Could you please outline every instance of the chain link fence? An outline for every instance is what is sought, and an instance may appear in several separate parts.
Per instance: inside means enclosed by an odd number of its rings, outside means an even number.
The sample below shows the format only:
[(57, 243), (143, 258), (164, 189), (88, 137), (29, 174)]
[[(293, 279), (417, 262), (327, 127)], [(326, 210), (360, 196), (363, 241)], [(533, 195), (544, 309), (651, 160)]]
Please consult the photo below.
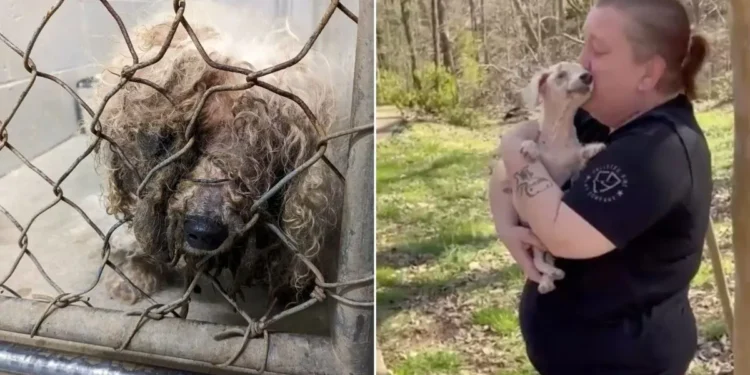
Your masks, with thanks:
[[(3, 254), (3, 259), (14, 259), (10, 271), (0, 279), (0, 287), (14, 297), (0, 297), (0, 340), (20, 344), (168, 367), (217, 373), (285, 373), (296, 374), (371, 373), (373, 368), (372, 339), (373, 225), (373, 89), (372, 0), (361, 0), (359, 18), (337, 0), (332, 0), (315, 30), (303, 48), (293, 59), (259, 71), (214, 62), (208, 56), (183, 14), (189, 1), (173, 0), (175, 15), (167, 38), (158, 56), (141, 62), (119, 15), (106, 0), (100, 0), (119, 27), (132, 56), (132, 64), (119, 73), (120, 81), (95, 111), (70, 87), (56, 76), (39, 71), (29, 56), (40, 33), (65, 0), (60, 0), (47, 12), (24, 51), (0, 33), (0, 40), (20, 56), (26, 71), (31, 74), (30, 81), (12, 110), (0, 123), (0, 152), (11, 152), (51, 186), (55, 199), (34, 215), (25, 227), (2, 205), (0, 211), (20, 231), (16, 258)], [(138, 70), (157, 63), (165, 53), (177, 29), (183, 27), (207, 64), (214, 68), (247, 76), (244, 84), (213, 86), (203, 94), (186, 129), (187, 144), (144, 175), (138, 188), (138, 197), (156, 172), (178, 159), (195, 144), (196, 119), (208, 97), (216, 92), (249, 89), (257, 86), (293, 101), (305, 112), (311, 123), (320, 128), (317, 119), (305, 102), (296, 95), (259, 80), (263, 76), (288, 68), (305, 57), (332, 16), (338, 10), (358, 25), (351, 127), (321, 137), (313, 157), (283, 178), (251, 207), (252, 219), (243, 227), (243, 234), (260, 225), (266, 226), (284, 245), (307, 265), (315, 276), (315, 289), (308, 300), (271, 316), (269, 311), (258, 321), (244, 313), (216, 277), (208, 273), (205, 265), (218, 251), (209, 254), (196, 264), (195, 274), (180, 299), (162, 305), (141, 291), (152, 305), (140, 311), (120, 312), (95, 308), (87, 296), (101, 280), (106, 266), (127, 280), (125, 274), (109, 259), (111, 252), (110, 238), (118, 228), (133, 218), (124, 218), (105, 231), (98, 227), (77, 204), (66, 197), (61, 185), (77, 166), (103, 142), (107, 142), (131, 170), (137, 174), (120, 147), (103, 133), (99, 118), (109, 99), (127, 83), (147, 85), (169, 98), (167, 91), (153, 82), (133, 76)], [(326, 281), (320, 270), (299, 252), (278, 226), (263, 219), (261, 208), (270, 197), (307, 168), (321, 162), (327, 164), (345, 184), (341, 241), (338, 258), (337, 282)], [(53, 180), (28, 160), (14, 145), (7, 131), (17, 110), (38, 78), (48, 79), (63, 87), (92, 118), (88, 128), (97, 138), (57, 180)], [(29, 246), (28, 232), (37, 218), (61, 202), (74, 208), (103, 241), (101, 262), (94, 282), (84, 290), (66, 291), (52, 280)], [(201, 277), (207, 280), (242, 316), (248, 325), (240, 327), (178, 319), (186, 315), (189, 298)], [(328, 297), (332, 298), (331, 337), (323, 337), (286, 333), (269, 333), (269, 325), (324, 301)], [(6, 284), (24, 256), (33, 262), (40, 274), (58, 294), (26, 299)], [(330, 141), (348, 136), (347, 171), (338, 170), (325, 155)], [(182, 254), (174, 254), (171, 265), (176, 265)], [(230, 246), (231, 236), (222, 246)]]

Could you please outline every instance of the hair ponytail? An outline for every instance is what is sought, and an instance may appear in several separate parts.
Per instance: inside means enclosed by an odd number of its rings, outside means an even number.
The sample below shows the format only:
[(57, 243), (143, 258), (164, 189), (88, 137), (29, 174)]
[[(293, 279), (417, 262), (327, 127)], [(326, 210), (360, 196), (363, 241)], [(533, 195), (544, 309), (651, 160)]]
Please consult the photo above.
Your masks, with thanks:
[(687, 53), (681, 67), (681, 79), (684, 87), (685, 93), (690, 99), (694, 99), (696, 96), (696, 77), (702, 66), (708, 53), (708, 42), (703, 36), (695, 34), (690, 37), (690, 40)]

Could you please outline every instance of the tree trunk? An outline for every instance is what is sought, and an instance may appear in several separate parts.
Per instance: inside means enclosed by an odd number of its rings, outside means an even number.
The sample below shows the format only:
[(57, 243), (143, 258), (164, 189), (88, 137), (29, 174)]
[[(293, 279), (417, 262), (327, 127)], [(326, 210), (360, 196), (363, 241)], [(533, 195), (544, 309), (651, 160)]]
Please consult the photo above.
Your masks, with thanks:
[(490, 62), (489, 55), (489, 51), (487, 43), (487, 24), (485, 20), (485, 0), (480, 0), (480, 18), (482, 26), (481, 39), (484, 56), (484, 64), (489, 64)]
[(733, 70), (734, 114), (734, 130), (735, 134), (732, 197), (732, 224), (735, 261), (735, 297), (733, 346), (734, 374), (750, 374), (750, 231), (747, 230), (750, 225), (750, 167), (746, 164), (750, 157), (750, 111), (746, 104), (750, 97), (750, 49), (746, 44), (747, 32), (750, 27), (750, 2), (741, 0), (731, 0), (732, 12), (730, 31), (731, 39), (731, 54)]
[(476, 12), (474, 0), (468, 0), (470, 12), (470, 16), (471, 28), (472, 32), (475, 33), (477, 32), (477, 27)]
[(691, 3), (693, 12), (694, 24), (695, 25), (696, 25), (700, 24), (701, 16), (701, 11), (700, 0), (692, 0)]
[[(429, 10), (424, 0), (417, 0), (419, 10), (416, 15), (417, 20), (416, 27), (414, 33), (414, 38), (417, 46), (421, 46), (421, 38), (424, 28), (431, 29), (430, 19), (429, 14)], [(421, 56), (421, 51), (418, 50), (418, 56)]]
[(378, 70), (383, 69), (388, 70), (389, 66), (385, 47), (388, 42), (385, 38), (383, 28), (385, 22), (377, 22), (376, 29), (377, 27), (376, 39), (378, 48), (377, 49), (377, 64)]
[(437, 2), (438, 0), (430, 0), (431, 6), (431, 17), (432, 35), (433, 45), (434, 59), (434, 63), (436, 68), (440, 66), (440, 53), (441, 53), (439, 45), (438, 19), (437, 16), (438, 9)]
[(411, 13), (409, 7), (409, 0), (401, 0), (400, 2), (401, 18), (407, 43), (408, 51), (410, 62), (410, 69), (414, 86), (418, 91), (420, 88), (420, 83), (417, 74), (416, 52), (412, 36), (410, 25), (410, 17)]
[(450, 72), (456, 75), (457, 73), (455, 62), (445, 20), (445, 7), (442, 0), (437, 0), (438, 26), (441, 43), (441, 47), (443, 54), (443, 64), (450, 69)]
[[(382, 5), (378, 5), (378, 7), (382, 7), (382, 20), (379, 16), (377, 23), (378, 25), (383, 24), (384, 32), (384, 42), (383, 46), (388, 48), (383, 49), (382, 53), (387, 56), (388, 66), (392, 71), (396, 72), (399, 62), (393, 50), (394, 45), (396, 44), (392, 36), (388, 14), (389, 6), (389, 1), (382, 1)], [(382, 47), (378, 47), (379, 51)]]
[(530, 19), (530, 15), (525, 11), (521, 4), (519, 0), (512, 0), (514, 6), (517, 11), (520, 15), (520, 20), (523, 28), (527, 36), (527, 42), (533, 52), (537, 52), (539, 48), (540, 44), (539, 35), (535, 31)]

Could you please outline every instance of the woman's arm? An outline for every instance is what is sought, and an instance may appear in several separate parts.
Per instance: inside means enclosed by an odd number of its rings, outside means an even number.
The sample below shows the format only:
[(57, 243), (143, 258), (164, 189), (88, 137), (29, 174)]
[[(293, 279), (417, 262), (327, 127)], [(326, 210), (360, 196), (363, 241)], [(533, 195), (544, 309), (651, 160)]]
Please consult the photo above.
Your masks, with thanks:
[(564, 258), (591, 258), (625, 246), (632, 240), (646, 231), (675, 207), (692, 188), (692, 173), (683, 142), (671, 127), (653, 123), (649, 132), (638, 132), (620, 137), (590, 161), (570, 189), (564, 195), (540, 162), (528, 163), (520, 153), (521, 140), (510, 137), (503, 137), (502, 156), (508, 174), (513, 177), (512, 185), (515, 207), (552, 254)]
[(502, 241), (503, 234), (507, 233), (509, 229), (519, 224), (519, 217), (513, 205), (511, 192), (511, 188), (507, 180), (503, 178), (505, 173), (505, 167), (501, 161), (498, 161), (493, 169), (493, 172), (490, 178), (488, 186), (488, 195), (491, 213), (497, 234)]
[(520, 152), (520, 144), (524, 139), (511, 134), (503, 136), (502, 145), (502, 158), (508, 174), (511, 178), (511, 185), (515, 207), (523, 216), (539, 239), (546, 245), (549, 252), (558, 257), (569, 258), (589, 258), (598, 256), (614, 249), (615, 245), (562, 201), (563, 193), (540, 162), (528, 163)]
[(490, 211), (498, 238), (506, 247), (527, 278), (535, 282), (540, 282), (541, 275), (533, 263), (533, 259), (529, 251), (530, 247), (545, 248), (541, 242), (528, 228), (520, 226), (519, 218), (513, 206), (510, 187), (505, 178), (503, 162), (498, 161), (488, 182)]
[[(488, 184), (490, 208), (498, 237), (510, 229), (519, 225), (519, 217), (513, 205), (512, 196), (512, 192), (510, 184), (512, 181), (507, 173), (506, 168), (503, 162), (498, 160), (493, 167), (491, 176)], [(512, 125), (504, 132), (502, 138), (511, 137), (515, 139), (535, 139), (539, 131), (538, 122), (531, 120)]]

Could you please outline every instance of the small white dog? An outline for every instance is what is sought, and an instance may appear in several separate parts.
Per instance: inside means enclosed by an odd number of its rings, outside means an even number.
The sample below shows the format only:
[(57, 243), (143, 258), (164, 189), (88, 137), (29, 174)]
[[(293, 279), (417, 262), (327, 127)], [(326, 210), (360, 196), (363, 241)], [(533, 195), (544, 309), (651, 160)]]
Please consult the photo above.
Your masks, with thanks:
[[(515, 125), (506, 133), (526, 139), (522, 144), (521, 152), (528, 161), (541, 160), (554, 182), (560, 186), (582, 169), (588, 160), (606, 147), (603, 143), (593, 143), (582, 145), (578, 139), (573, 121), (577, 109), (588, 100), (593, 89), (593, 82), (591, 74), (579, 64), (568, 62), (560, 62), (536, 74), (523, 93), (525, 104), (534, 110), (541, 103), (541, 119), (525, 121)], [(564, 271), (554, 266), (554, 257), (543, 249), (533, 248), (534, 265), (542, 275), (538, 289), (541, 294), (548, 293), (555, 289), (554, 280), (559, 280), (565, 277)], [(510, 193), (510, 182), (501, 167), (496, 173), (501, 173), (503, 192)]]

